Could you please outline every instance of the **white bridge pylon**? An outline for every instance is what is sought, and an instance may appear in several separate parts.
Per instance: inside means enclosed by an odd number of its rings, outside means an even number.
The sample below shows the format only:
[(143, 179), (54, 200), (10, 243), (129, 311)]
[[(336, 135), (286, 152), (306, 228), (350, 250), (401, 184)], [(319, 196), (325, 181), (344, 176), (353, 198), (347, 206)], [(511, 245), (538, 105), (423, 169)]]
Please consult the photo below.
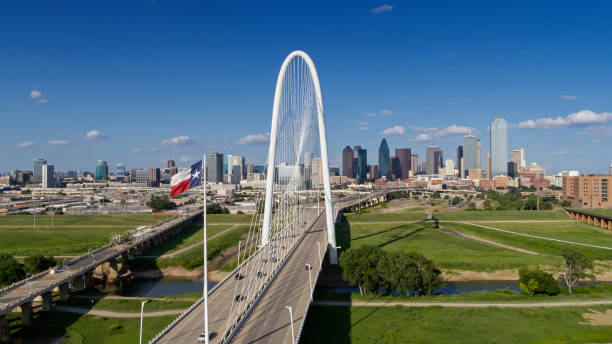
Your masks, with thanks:
[(312, 59), (305, 52), (297, 50), (289, 54), (283, 62), (276, 83), (270, 135), (270, 143), (267, 162), (266, 187), (263, 225), (261, 237), (262, 246), (268, 244), (273, 236), (277, 234), (275, 228), (275, 221), (288, 225), (296, 222), (305, 212), (307, 202), (302, 196), (304, 190), (316, 190), (321, 183), (322, 177), (327, 227), (327, 238), (331, 264), (337, 264), (337, 258), (333, 208), (329, 172), (324, 114), (322, 97), (318, 75)]

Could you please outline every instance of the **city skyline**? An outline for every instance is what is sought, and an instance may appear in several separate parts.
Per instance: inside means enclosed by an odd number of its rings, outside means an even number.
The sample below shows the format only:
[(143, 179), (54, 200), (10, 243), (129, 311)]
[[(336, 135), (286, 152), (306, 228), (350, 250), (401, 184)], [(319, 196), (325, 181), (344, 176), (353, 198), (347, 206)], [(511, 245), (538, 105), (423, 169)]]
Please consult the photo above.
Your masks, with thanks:
[[(320, 71), (329, 140), (330, 166), (340, 166), (342, 146), (349, 140), (374, 153), (383, 137), (391, 147), (409, 147), (421, 156), (432, 142), (450, 155), (468, 132), (481, 137), (484, 157), (490, 145), (487, 130), (492, 117), (503, 115), (508, 123), (508, 151), (523, 147), (530, 152), (529, 159), (553, 172), (570, 169), (603, 174), (609, 162), (600, 153), (612, 139), (612, 102), (607, 95), (609, 37), (612, 25), (607, 21), (608, 5), (587, 8), (579, 4), (562, 3), (552, 9), (544, 4), (530, 4), (530, 11), (524, 11), (525, 3), (497, 5), (484, 3), (450, 6), (434, 10), (428, 5), (391, 4), (387, 11), (373, 11), (375, 4), (334, 3), (241, 5), (240, 16), (233, 17), (236, 7), (229, 4), (176, 4), (158, 2), (109, 6), (40, 4), (34, 14), (27, 4), (8, 3), (1, 27), (12, 34), (6, 36), (7, 57), (0, 69), (8, 82), (0, 84), (0, 113), (8, 119), (0, 142), (5, 148), (0, 156), (0, 173), (15, 169), (30, 170), (32, 159), (42, 157), (54, 164), (57, 170), (91, 170), (97, 160), (106, 160), (111, 167), (122, 161), (129, 166), (157, 166), (171, 159), (183, 168), (211, 152), (243, 156), (258, 165), (265, 160), (275, 74), (285, 53), (299, 47), (311, 54)], [(299, 27), (308, 27), (317, 15), (340, 20), (346, 28), (331, 36), (310, 34)], [(287, 10), (301, 10), (304, 14), (297, 25), (272, 36), (271, 18)], [(240, 32), (248, 26), (250, 35), (241, 35), (231, 30), (221, 33), (214, 29), (217, 25), (234, 26)], [(569, 19), (574, 23), (569, 41), (558, 41)], [(322, 33), (337, 28), (330, 20), (316, 20)], [(597, 50), (601, 53), (586, 58), (579, 51)], [(461, 25), (478, 17), (479, 28)], [(119, 17), (112, 25), (104, 19), (112, 13)], [(352, 55), (345, 57), (355, 46), (365, 46)], [(367, 164), (375, 164), (377, 154), (371, 154)], [(39, 35), (39, 27), (48, 27), (45, 36)], [(220, 71), (230, 68), (234, 71), (230, 77)], [(537, 19), (545, 15), (548, 19), (545, 26)], [(32, 19), (41, 25), (27, 25)], [(527, 31), (531, 40), (523, 40)]]

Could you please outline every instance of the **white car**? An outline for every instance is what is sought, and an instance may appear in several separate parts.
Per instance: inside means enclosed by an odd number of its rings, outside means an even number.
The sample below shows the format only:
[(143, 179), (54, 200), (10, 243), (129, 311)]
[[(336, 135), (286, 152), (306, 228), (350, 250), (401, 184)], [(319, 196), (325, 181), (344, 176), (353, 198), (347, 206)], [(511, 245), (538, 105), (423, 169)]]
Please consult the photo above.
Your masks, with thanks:
[[(198, 340), (198, 342), (201, 343), (205, 343), (206, 341), (205, 333), (204, 331), (199, 335)], [(209, 341), (211, 337), (210, 336), (210, 331), (209, 334)]]

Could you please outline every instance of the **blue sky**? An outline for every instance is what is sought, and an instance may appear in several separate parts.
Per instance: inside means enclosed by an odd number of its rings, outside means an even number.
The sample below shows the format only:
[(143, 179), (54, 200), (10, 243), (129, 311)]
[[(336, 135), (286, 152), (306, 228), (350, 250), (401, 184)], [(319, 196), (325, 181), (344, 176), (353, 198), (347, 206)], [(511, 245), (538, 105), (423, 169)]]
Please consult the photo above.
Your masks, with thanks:
[(60, 1), (17, 1), (0, 4), (0, 115), (2, 122), (0, 173), (15, 168), (32, 169), (32, 157), (44, 157), (59, 170), (78, 169), (93, 170), (98, 159), (107, 160), (111, 166), (120, 161), (131, 167), (161, 167), (163, 160), (174, 159), (184, 167), (205, 152), (245, 155), (250, 162), (262, 163), (266, 153), (265, 134), (269, 132), (275, 80), (283, 58), (294, 49), (308, 51), (317, 66), (323, 92), (331, 166), (339, 166), (342, 147), (360, 144), (369, 150), (369, 163), (377, 163), (377, 149), (382, 137), (387, 137), (391, 149), (410, 146), (421, 158), (431, 141), (443, 148), (446, 157), (453, 157), (463, 134), (471, 130), (483, 140), (483, 160), (489, 145), (487, 125), (494, 116), (503, 115), (513, 128), (509, 131), (509, 149), (525, 147), (529, 163), (534, 161), (553, 172), (570, 169), (603, 174), (612, 160), (612, 44), (612, 6), (604, 2), (457, 2), (417, 4), (406, 1), (278, 1), (227, 2), (146, 0), (106, 2)]

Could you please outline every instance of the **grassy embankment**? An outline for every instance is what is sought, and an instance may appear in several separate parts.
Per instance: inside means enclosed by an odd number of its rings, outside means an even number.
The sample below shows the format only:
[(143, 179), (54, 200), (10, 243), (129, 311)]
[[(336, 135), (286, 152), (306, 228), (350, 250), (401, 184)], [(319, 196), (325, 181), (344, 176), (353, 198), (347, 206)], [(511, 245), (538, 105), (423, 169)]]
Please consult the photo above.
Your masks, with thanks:
[(612, 217), (612, 209), (596, 209), (584, 208), (578, 210), (583, 210), (583, 211), (601, 215), (608, 216)]
[[(208, 261), (212, 260), (219, 256), (227, 249), (237, 245), (239, 241), (244, 239), (249, 229), (249, 225), (251, 221), (252, 215), (227, 215), (216, 214), (207, 216), (208, 237), (215, 235), (236, 225), (233, 229), (214, 238), (208, 240)], [(180, 266), (190, 270), (203, 264), (202, 247), (197, 246), (171, 257), (163, 258), (139, 259), (137, 262), (139, 269), (149, 269), (162, 268), (174, 266)], [(203, 236), (202, 223), (200, 222), (183, 231), (176, 236), (153, 248), (144, 253), (145, 256), (160, 256), (164, 254), (168, 254), (197, 243), (202, 242)]]
[(612, 326), (590, 326), (583, 316), (585, 313), (606, 312), (609, 306), (545, 308), (480, 308), (404, 307), (400, 306), (390, 307), (313, 306), (310, 311), (306, 323), (301, 343), (403, 343), (567, 343), (608, 342), (612, 336)]
[(36, 215), (36, 229), (33, 228), (33, 216), (21, 215), (14, 216), (0, 216), (0, 235), (2, 242), (0, 253), (5, 253), (17, 256), (26, 256), (35, 254), (56, 255), (79, 255), (108, 243), (111, 236), (122, 233), (142, 225), (152, 225), (172, 217), (172, 215), (59, 215), (54, 217), (54, 228), (51, 230), (51, 215)]

